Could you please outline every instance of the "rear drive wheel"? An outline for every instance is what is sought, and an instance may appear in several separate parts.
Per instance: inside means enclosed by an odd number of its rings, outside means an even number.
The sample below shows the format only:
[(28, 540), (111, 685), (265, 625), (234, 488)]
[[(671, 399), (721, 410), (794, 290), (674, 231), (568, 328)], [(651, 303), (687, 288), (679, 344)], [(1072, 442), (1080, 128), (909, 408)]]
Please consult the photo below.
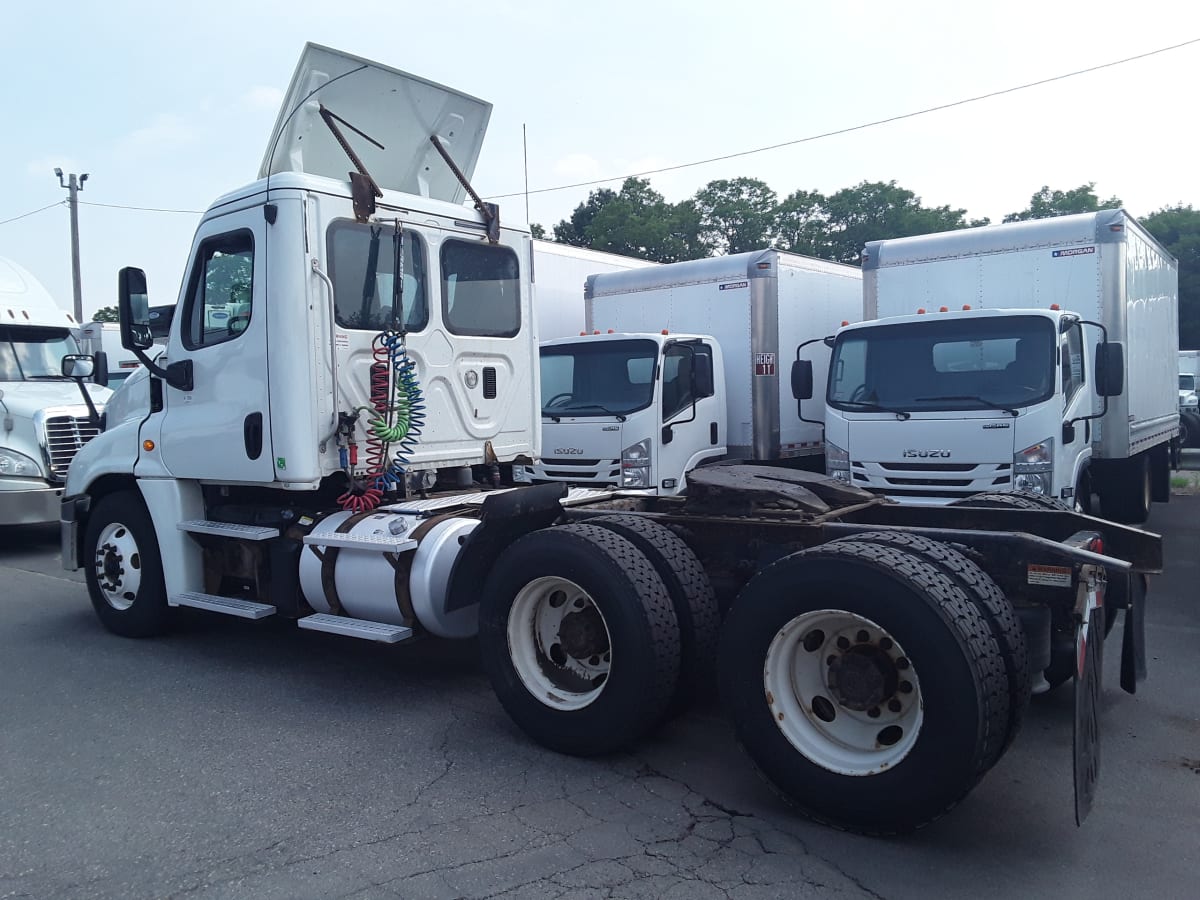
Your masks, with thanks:
[(634, 743), (655, 726), (673, 697), (679, 675), (680, 631), (667, 590), (651, 563), (628, 540), (607, 529), (578, 523), (536, 531), (521, 538), (506, 550), (487, 579), (480, 605), (479, 636), (484, 666), (496, 695), (516, 724), (538, 743), (563, 753), (586, 756), (608, 753)]
[(903, 532), (869, 532), (845, 539), (899, 548), (917, 554), (962, 589), (987, 623), (1001, 651), (1008, 685), (1008, 700), (1007, 733), (1002, 743), (997, 746), (995, 758), (986, 764), (989, 769), (1009, 747), (1019, 731), (1031, 696), (1031, 681), (1025, 633), (1011, 603), (993, 579), (975, 562), (951, 546), (922, 536)]
[(990, 625), (961, 587), (932, 564), (909, 550), (847, 539), (787, 556), (758, 573), (742, 590), (724, 626), (719, 657), (721, 693), (742, 747), (783, 795), (815, 820), (863, 833), (882, 834), (911, 831), (932, 821), (960, 802), (1000, 753), (1008, 731), (1009, 698), (1004, 659)]
[(703, 685), (710, 685), (715, 666), (720, 620), (719, 608), (709, 579), (697, 557), (682, 539), (669, 529), (644, 517), (633, 515), (613, 515), (589, 519), (586, 523), (610, 530), (630, 541), (649, 561), (663, 581), (673, 605), (680, 632), (680, 675), (675, 694), (667, 711), (667, 717), (683, 713)]
[(96, 614), (106, 628), (117, 634), (128, 637), (147, 637), (161, 633), (167, 629), (169, 613), (158, 545), (150, 517), (140, 497), (131, 490), (103, 496), (90, 513), (85, 529), (83, 559), (90, 598)]

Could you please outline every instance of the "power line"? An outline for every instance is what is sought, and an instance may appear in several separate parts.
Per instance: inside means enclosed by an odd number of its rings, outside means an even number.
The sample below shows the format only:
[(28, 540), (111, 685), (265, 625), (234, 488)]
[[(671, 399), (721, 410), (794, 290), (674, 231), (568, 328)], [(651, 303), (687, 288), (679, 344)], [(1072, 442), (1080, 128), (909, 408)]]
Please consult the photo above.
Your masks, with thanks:
[(205, 212), (202, 210), (195, 210), (164, 208), (159, 208), (114, 204), (84, 201), (77, 201), (82, 205), (129, 210), (173, 213), (194, 214), (199, 215)]
[(64, 205), (65, 201), (60, 200), (29, 212), (4, 220), (0, 220), (0, 225), (3, 225), (20, 220), (55, 207)]
[(551, 187), (489, 196), (489, 201), (598, 185), (673, 171), (741, 157), (828, 138), (920, 116), (1016, 92), (1109, 68), (1182, 48), (1200, 42), (1200, 38), (1194, 38), (1180, 43), (1117, 60), (1015, 86), (914, 111), (776, 144), (701, 160), (624, 175)]

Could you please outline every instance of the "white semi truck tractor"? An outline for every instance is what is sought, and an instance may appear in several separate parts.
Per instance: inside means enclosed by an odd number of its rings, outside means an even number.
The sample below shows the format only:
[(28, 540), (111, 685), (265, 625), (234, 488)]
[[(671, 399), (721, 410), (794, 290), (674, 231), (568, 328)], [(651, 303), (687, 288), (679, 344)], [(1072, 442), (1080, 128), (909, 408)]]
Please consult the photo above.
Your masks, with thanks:
[(541, 416), (528, 230), (501, 225), (495, 206), (462, 204), (491, 107), (473, 97), (334, 50), (306, 47), (256, 181), (215, 201), (200, 223), (164, 352), (155, 358), (145, 277), (137, 269), (122, 269), (119, 297), (124, 344), (145, 357), (108, 406), (107, 429), (81, 450), (71, 465), (61, 511), (64, 565), (83, 569), (92, 605), (105, 627), (122, 636), (147, 638), (171, 627), (181, 606), (252, 619), (286, 616), (304, 628), (386, 643), (477, 637), (485, 670), (502, 706), (532, 739), (561, 752), (589, 756), (628, 747), (680, 712), (713, 668), (740, 740), (765, 774), (806, 814), (871, 834), (917, 829), (953, 807), (1001, 757), (1018, 733), (1033, 683), (1051, 676), (1077, 686), (1076, 815), (1085, 816), (1095, 788), (1100, 659), (1106, 607), (1126, 609), (1122, 687), (1135, 691), (1143, 665), (1143, 573), (1162, 569), (1158, 536), (1078, 515), (1069, 509), (995, 509), (986, 504), (930, 509), (900, 505), (819, 474), (750, 466), (701, 467), (681, 497), (651, 497), (546, 485), (492, 490), (494, 470), (538, 454)]

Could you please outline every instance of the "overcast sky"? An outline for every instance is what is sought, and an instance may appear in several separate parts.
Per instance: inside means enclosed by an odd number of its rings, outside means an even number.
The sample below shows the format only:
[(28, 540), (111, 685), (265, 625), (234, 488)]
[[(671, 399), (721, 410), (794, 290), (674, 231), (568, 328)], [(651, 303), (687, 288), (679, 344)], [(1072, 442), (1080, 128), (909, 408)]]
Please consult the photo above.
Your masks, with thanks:
[[(1200, 38), (1200, 4), (1188, 2), (981, 2), (933, 0), (898, 2), (680, 2), (676, 0), (384, 2), (110, 0), (51, 4), (6, 0), (0, 13), (0, 222), (66, 198), (51, 170), (91, 174), (80, 199), (89, 203), (202, 211), (217, 196), (255, 178), (279, 103), (305, 41), (323, 43), (463, 90), (495, 105), (474, 181), (485, 197), (523, 191), (522, 125), (527, 129), (529, 186), (533, 190), (686, 163), (798, 139), (1001, 90)], [(833, 191), (865, 181), (895, 180), (930, 205), (948, 204), (994, 221), (1023, 207), (1043, 184), (1064, 190), (1093, 180), (1101, 198), (1118, 195), (1135, 216), (1179, 203), (1200, 204), (1197, 173), (1200, 42), (1123, 65), (878, 127), (650, 177), (651, 186), (675, 202), (714, 179), (747, 176), (763, 179), (782, 197), (797, 189)], [(152, 303), (174, 302), (199, 214), (127, 210), (88, 205), (80, 209), (84, 315), (116, 301), (116, 273), (122, 265), (139, 265), (148, 272)], [(60, 205), (0, 227), (0, 253), (31, 270), (68, 311), (72, 305), (68, 211)], [(530, 219), (551, 228), (587, 197), (587, 187), (530, 195)], [(502, 220), (525, 221), (524, 197), (501, 199)]]

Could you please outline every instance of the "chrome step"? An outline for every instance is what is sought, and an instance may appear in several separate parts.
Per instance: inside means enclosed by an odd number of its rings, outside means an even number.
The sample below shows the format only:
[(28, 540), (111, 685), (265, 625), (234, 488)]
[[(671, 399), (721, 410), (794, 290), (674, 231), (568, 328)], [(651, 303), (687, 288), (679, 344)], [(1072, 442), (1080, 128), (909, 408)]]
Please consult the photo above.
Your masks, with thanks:
[(404, 626), (394, 625), (328, 614), (315, 614), (297, 620), (300, 628), (386, 643), (396, 643), (411, 637), (413, 633), (412, 629)]
[(280, 532), (277, 528), (211, 521), (207, 520), (190, 520), (177, 523), (177, 528), (185, 532), (238, 538), (243, 540), (258, 541), (279, 537)]
[(325, 547), (335, 547), (344, 549), (401, 552), (414, 549), (418, 546), (418, 542), (402, 535), (378, 534), (323, 533), (318, 535), (312, 534), (306, 535), (303, 539), (304, 544)]
[(169, 605), (190, 607), (255, 620), (274, 614), (277, 610), (274, 606), (246, 600), (196, 592), (185, 592), (169, 598)]

